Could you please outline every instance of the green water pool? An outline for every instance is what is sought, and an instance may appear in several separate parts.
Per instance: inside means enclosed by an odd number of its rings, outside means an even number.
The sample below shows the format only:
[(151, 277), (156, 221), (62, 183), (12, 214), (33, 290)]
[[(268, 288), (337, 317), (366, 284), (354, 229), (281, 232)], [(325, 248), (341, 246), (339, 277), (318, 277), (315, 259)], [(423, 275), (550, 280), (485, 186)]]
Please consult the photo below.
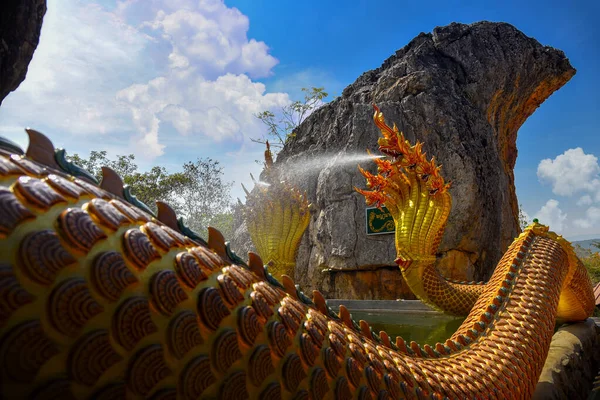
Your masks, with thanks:
[(377, 334), (382, 330), (386, 331), (392, 340), (397, 336), (401, 336), (404, 340), (409, 342), (413, 340), (422, 345), (427, 344), (433, 345), (438, 342), (442, 343), (452, 335), (458, 328), (465, 318), (461, 317), (454, 317), (439, 313), (429, 312), (418, 313), (412, 312), (374, 311), (363, 310), (359, 311), (351, 311), (353, 318), (357, 321), (362, 319), (368, 322)]

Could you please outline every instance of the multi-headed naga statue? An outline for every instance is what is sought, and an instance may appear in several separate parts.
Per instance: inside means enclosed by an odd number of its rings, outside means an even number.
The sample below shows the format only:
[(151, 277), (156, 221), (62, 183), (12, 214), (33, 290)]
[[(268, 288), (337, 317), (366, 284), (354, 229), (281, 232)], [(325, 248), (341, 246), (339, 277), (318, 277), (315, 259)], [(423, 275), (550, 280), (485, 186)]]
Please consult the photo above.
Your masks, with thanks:
[(387, 206), (395, 218), (398, 262), (412, 289), (427, 303), (452, 313), (469, 313), (465, 321), (447, 342), (421, 346), (398, 337), (393, 342), (385, 332), (375, 334), (366, 322), (355, 323), (344, 306), (336, 315), (317, 291), (311, 301), (286, 278), (283, 285), (266, 272), (260, 259), (251, 253), (247, 264), (229, 251), (218, 232), (211, 230), (207, 243), (178, 223), (171, 209), (162, 203), (156, 217), (140, 207), (109, 169), (99, 187), (88, 182), (79, 169), (70, 166), (46, 138), (30, 130), (30, 145), (26, 154), (9, 142), (0, 143), (0, 398), (103, 399), (311, 399), (530, 398), (545, 360), (556, 320), (577, 321), (588, 318), (594, 306), (589, 276), (567, 242), (537, 223), (530, 226), (512, 243), (487, 284), (464, 284), (447, 281), (432, 266), (450, 208), (450, 195), (435, 162), (427, 162), (418, 145), (411, 147), (397, 130), (386, 127), (379, 112), (374, 117), (384, 136), (379, 147), (392, 159), (378, 161), (379, 175), (366, 175), (373, 192), (365, 192), (368, 202)]
[(310, 222), (309, 206), (306, 194), (302, 194), (297, 188), (279, 179), (274, 168), (273, 157), (267, 140), (265, 155), (265, 167), (262, 175), (264, 181), (257, 182), (253, 192), (249, 192), (244, 188), (247, 195), (247, 201), (243, 209), (246, 223), (253, 243), (259, 255), (268, 265), (268, 270), (274, 277), (281, 279), (283, 275), (294, 277), (296, 253), (301, 239)]

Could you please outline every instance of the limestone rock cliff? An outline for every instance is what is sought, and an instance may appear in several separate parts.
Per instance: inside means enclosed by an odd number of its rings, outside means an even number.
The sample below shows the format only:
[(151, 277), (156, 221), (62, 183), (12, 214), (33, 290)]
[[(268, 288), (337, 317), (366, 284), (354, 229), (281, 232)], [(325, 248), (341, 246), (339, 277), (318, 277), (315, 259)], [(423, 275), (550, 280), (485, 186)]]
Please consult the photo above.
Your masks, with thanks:
[[(513, 171), (517, 157), (516, 138), (518, 129), (540, 104), (574, 75), (575, 71), (562, 51), (544, 46), (507, 23), (481, 22), (469, 25), (455, 23), (434, 29), (433, 33), (422, 33), (384, 62), (380, 68), (365, 73), (343, 91), (342, 96), (315, 111), (296, 131), (296, 135), (281, 151), (276, 162), (283, 172), (282, 177), (306, 191), (313, 206), (311, 222), (298, 254), (295, 278), (305, 290), (320, 289), (328, 296), (342, 298), (385, 298), (410, 297), (394, 262), (395, 254), (393, 235), (367, 236), (365, 232), (365, 199), (354, 191), (354, 187), (365, 188), (365, 180), (358, 172), (356, 162), (345, 162), (349, 155), (364, 155), (367, 148), (376, 153), (379, 133), (372, 120), (374, 102), (381, 108), (389, 125), (394, 121), (410, 141), (421, 140), (428, 155), (434, 155), (443, 166), (442, 173), (452, 183), (453, 208), (440, 250), (439, 266), (448, 277), (486, 280), (518, 231), (518, 204), (515, 192)], [(374, 170), (373, 162), (363, 161), (360, 166)]]
[(25, 78), (28, 66), (39, 41), (43, 17), (46, 11), (46, 0), (1, 0), (0, 5), (0, 103), (10, 92), (15, 90)]

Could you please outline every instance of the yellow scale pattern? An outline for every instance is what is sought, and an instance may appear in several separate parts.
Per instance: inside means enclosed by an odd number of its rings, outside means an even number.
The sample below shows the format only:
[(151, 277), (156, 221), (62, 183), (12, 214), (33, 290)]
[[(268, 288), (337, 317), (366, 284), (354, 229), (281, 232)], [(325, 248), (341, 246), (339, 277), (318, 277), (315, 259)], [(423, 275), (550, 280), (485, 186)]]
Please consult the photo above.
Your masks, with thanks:
[[(2, 222), (6, 228), (1, 236), (3, 249), (16, 248), (14, 252), (2, 252), (0, 290), (3, 305), (0, 346), (0, 362), (2, 366), (2, 392), (5, 396), (45, 398), (148, 398), (152, 399), (214, 397), (227, 399), (254, 398), (324, 398), (328, 393), (344, 399), (357, 389), (364, 398), (385, 389), (383, 383), (371, 376), (373, 391), (368, 387), (363, 369), (366, 360), (363, 347), (357, 334), (338, 322), (330, 321), (316, 309), (310, 309), (281, 290), (268, 285), (255, 274), (240, 266), (228, 265), (217, 254), (170, 229), (157, 220), (99, 189), (92, 194), (78, 180), (70, 180), (28, 160), (36, 168), (28, 173), (13, 167), (12, 160), (3, 157), (1, 163), (15, 172), (1, 175), (4, 191), (0, 206), (5, 213)], [(345, 358), (351, 346), (359, 359)]]
[[(385, 123), (383, 114), (375, 105), (374, 121), (383, 136), (378, 140), (379, 149), (388, 159), (375, 159), (377, 166), (377, 176), (359, 168), (361, 173), (365, 176), (369, 190), (355, 189), (364, 195), (368, 204), (380, 207), (384, 205), (389, 209), (394, 219), (396, 231), (395, 241), (397, 252), (397, 262), (407, 283), (411, 289), (420, 299), (434, 308), (447, 313), (457, 315), (468, 315), (483, 294), (496, 288), (489, 283), (477, 282), (459, 282), (448, 280), (441, 275), (435, 266), (436, 254), (446, 225), (452, 202), (448, 189), (451, 185), (445, 182), (441, 174), (441, 166), (436, 165), (435, 158), (428, 161), (424, 152), (422, 143), (410, 144), (396, 126), (390, 127)], [(579, 315), (585, 319), (590, 295), (587, 273), (575, 255), (570, 244), (560, 237), (546, 230), (544, 233), (557, 240), (568, 254), (569, 271), (567, 276), (570, 286), (563, 291), (558, 310), (559, 319), (562, 314)], [(508, 251), (498, 265), (508, 262), (513, 255)]]
[(385, 331), (375, 336), (363, 320), (358, 328), (343, 306), (335, 316), (317, 291), (312, 304), (300, 298), (293, 285), (285, 285), (286, 291), (271, 283), (257, 256), (250, 256), (249, 267), (233, 264), (222, 250), (225, 244), (209, 239), (210, 248), (196, 242), (105, 190), (25, 157), (0, 153), (0, 397), (47, 399), (212, 399), (311, 399), (530, 398), (548, 350), (555, 317), (576, 321), (587, 317), (594, 306), (589, 279), (567, 243), (540, 225), (532, 225), (512, 244), (457, 333), (444, 343), (421, 346), (398, 337), (393, 344)]
[(260, 257), (267, 262), (269, 272), (279, 280), (285, 275), (294, 277), (296, 261), (296, 253), (303, 235), (310, 222), (309, 205), (306, 195), (301, 193), (297, 188), (279, 179), (276, 174), (271, 151), (267, 140), (267, 148), (265, 152), (265, 168), (262, 174), (266, 182), (259, 183), (250, 194), (247, 190), (247, 201), (243, 208), (245, 220), (253, 243)]

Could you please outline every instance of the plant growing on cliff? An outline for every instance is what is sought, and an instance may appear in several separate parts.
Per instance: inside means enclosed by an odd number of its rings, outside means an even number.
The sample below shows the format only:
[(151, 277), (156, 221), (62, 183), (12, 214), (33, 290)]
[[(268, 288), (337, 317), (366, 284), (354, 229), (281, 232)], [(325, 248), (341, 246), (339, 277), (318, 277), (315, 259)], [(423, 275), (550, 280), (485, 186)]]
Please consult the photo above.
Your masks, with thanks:
[(324, 87), (313, 87), (309, 89), (305, 87), (301, 89), (304, 94), (304, 100), (297, 100), (288, 105), (283, 107), (277, 112), (273, 112), (269, 110), (263, 111), (254, 115), (267, 126), (267, 137), (257, 138), (251, 138), (253, 142), (264, 144), (270, 138), (275, 139), (270, 141), (271, 146), (281, 149), (289, 139), (295, 137), (295, 129), (305, 120), (308, 115), (322, 104), (324, 99), (329, 95), (324, 91)]
[(523, 207), (520, 203), (519, 206), (519, 225), (522, 232), (530, 223), (528, 215), (523, 211)]

